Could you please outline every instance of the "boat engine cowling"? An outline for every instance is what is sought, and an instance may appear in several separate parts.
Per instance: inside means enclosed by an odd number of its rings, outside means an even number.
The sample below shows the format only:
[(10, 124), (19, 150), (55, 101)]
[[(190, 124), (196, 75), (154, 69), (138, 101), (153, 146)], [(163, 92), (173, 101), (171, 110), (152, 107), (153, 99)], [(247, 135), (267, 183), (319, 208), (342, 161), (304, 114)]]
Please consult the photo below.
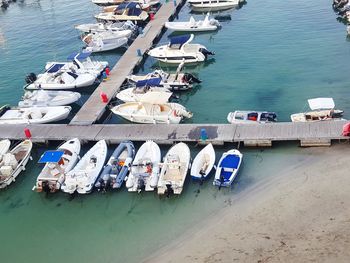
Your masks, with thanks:
[(199, 50), (205, 57), (206, 59), (208, 55), (215, 55), (215, 53), (207, 50), (206, 48), (200, 48), (200, 50)]
[(183, 81), (190, 84), (197, 83), (197, 84), (202, 82), (201, 80), (192, 74), (190, 73), (184, 73), (183, 77)]
[(27, 84), (29, 84), (34, 83), (37, 79), (37, 77), (35, 73), (30, 73), (26, 76), (25, 80)]

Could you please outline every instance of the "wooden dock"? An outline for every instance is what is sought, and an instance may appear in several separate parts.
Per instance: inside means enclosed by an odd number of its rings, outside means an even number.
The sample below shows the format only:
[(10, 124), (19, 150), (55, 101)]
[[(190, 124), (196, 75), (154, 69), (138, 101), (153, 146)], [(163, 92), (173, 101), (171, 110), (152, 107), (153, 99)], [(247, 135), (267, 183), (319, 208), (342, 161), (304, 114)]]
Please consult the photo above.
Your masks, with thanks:
[[(133, 72), (134, 68), (139, 65), (142, 61), (146, 52), (149, 50), (162, 33), (165, 22), (169, 21), (176, 12), (180, 9), (184, 2), (184, 0), (178, 0), (176, 1), (170, 1), (163, 3), (161, 7), (154, 16), (154, 20), (151, 20), (144, 29), (142, 34), (139, 35), (130, 46), (111, 71), (108, 80), (100, 84), (72, 120), (70, 124), (75, 125), (90, 125), (99, 120), (105, 111), (108, 103), (102, 103), (100, 96), (101, 92), (106, 93), (109, 102), (119, 91), (126, 77)], [(141, 56), (137, 53), (141, 51)]]
[[(111, 143), (118, 143), (124, 140), (139, 141), (153, 140), (158, 143), (163, 144), (171, 144), (177, 142), (189, 142), (202, 143), (212, 142), (213, 144), (236, 143), (244, 144), (244, 146), (272, 146), (272, 142), (291, 141), (299, 141), (301, 146), (330, 146), (333, 140), (348, 140), (348, 138), (342, 136), (342, 128), (346, 121), (328, 121), (330, 122), (298, 123), (286, 122), (267, 124), (184, 124), (176, 125), (172, 124), (168, 125), (128, 124), (118, 125), (114, 124), (108, 125), (98, 125), (98, 124), (87, 126), (60, 124), (26, 125), (0, 125), (0, 138), (6, 138), (16, 140), (25, 139), (24, 128), (30, 128), (33, 142), (45, 142), (57, 140), (67, 140), (76, 137), (83, 141), (95, 141), (104, 139)], [(201, 129), (205, 129), (208, 139), (204, 142), (201, 139)]]

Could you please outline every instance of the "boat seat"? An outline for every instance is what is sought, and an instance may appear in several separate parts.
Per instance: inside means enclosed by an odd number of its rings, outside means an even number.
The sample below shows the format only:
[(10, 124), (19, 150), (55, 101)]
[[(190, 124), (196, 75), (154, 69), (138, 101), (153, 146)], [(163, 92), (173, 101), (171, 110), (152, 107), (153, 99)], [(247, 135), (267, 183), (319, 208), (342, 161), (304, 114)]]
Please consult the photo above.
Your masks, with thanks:
[(230, 173), (234, 172), (234, 168), (223, 167), (223, 170), (226, 172), (232, 172)]

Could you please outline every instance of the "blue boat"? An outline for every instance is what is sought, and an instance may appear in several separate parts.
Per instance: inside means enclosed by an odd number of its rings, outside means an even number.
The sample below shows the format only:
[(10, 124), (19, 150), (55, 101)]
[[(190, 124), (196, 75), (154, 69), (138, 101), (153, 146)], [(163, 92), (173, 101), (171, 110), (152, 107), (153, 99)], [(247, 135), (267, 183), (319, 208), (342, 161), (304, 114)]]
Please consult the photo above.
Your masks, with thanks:
[(238, 173), (243, 157), (243, 155), (237, 150), (235, 148), (224, 153), (220, 159), (218, 165), (215, 175), (215, 179), (214, 180), (213, 185), (221, 187), (222, 186), (223, 186), (227, 187), (231, 185)]

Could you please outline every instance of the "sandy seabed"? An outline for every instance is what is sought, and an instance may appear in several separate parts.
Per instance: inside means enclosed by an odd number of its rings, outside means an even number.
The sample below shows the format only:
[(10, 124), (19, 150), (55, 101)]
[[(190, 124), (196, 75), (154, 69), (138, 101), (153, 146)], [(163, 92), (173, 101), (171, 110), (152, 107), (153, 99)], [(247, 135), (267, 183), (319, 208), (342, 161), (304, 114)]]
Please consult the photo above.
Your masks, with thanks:
[(350, 144), (334, 145), (329, 148), (315, 148), (303, 149), (311, 153), (302, 162), (292, 165), (283, 171), (276, 171), (277, 175), (245, 191), (226, 205), (220, 212), (204, 220), (199, 224), (185, 232), (171, 244), (165, 246), (147, 259), (146, 262), (291, 262), (350, 262)]

